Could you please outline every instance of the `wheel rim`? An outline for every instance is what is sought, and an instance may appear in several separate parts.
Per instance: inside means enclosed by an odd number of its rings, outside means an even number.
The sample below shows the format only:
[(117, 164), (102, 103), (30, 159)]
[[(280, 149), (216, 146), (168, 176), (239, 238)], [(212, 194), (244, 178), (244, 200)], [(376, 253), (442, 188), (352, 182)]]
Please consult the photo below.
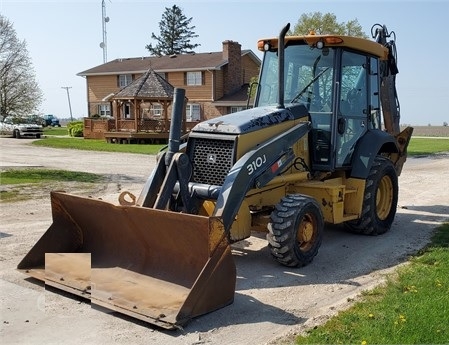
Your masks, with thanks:
[(312, 246), (314, 242), (316, 236), (317, 222), (315, 218), (311, 213), (307, 213), (303, 217), (298, 229), (297, 236), (298, 245), (301, 251), (305, 251), (309, 250)]
[(388, 216), (390, 212), (392, 204), (393, 196), (393, 184), (389, 176), (385, 175), (381, 180), (379, 186), (377, 190), (376, 199), (376, 211), (377, 215), (380, 220), (385, 220)]

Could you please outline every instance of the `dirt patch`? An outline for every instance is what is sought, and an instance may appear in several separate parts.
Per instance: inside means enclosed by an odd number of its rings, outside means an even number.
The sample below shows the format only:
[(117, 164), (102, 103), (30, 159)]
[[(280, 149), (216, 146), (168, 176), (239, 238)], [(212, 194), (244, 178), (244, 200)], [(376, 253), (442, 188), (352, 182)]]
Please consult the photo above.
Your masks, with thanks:
[[(349, 307), (363, 290), (369, 289), (383, 281), (386, 274), (427, 244), (435, 226), (449, 219), (449, 194), (441, 192), (449, 189), (449, 179), (444, 178), (449, 170), (449, 156), (441, 155), (434, 158), (408, 159), (399, 180), (400, 190), (398, 210), (392, 229), (384, 235), (372, 237), (350, 234), (338, 226), (327, 226), (322, 246), (312, 265), (299, 269), (292, 269), (278, 265), (271, 257), (263, 234), (257, 234), (232, 246), (233, 257), (237, 268), (237, 282), (234, 303), (215, 312), (193, 319), (183, 330), (165, 331), (127, 317), (91, 308), (89, 303), (34, 283), (15, 269), (18, 263), (51, 224), (50, 202), (45, 189), (41, 197), (15, 203), (0, 203), (1, 224), (0, 281), (0, 338), (3, 344), (218, 344), (279, 344), (310, 327), (323, 322), (340, 310)], [(153, 157), (139, 155), (92, 153), (87, 152), (73, 156), (67, 151), (27, 147), (19, 140), (10, 143), (11, 155), (2, 150), (2, 162), (26, 164), (32, 159), (34, 165), (109, 174), (109, 182), (86, 194), (116, 203), (120, 191), (129, 190), (138, 196), (154, 162)], [(77, 193), (77, 186), (70, 186), (70, 192)]]
[[(107, 184), (104, 185), (92, 183), (70, 182), (57, 182), (45, 183), (22, 184), (6, 185), (2, 185), (0, 189), (1, 202), (12, 202), (23, 201), (31, 199), (44, 199), (49, 197), (51, 191), (59, 190), (60, 191), (65, 191), (71, 194), (84, 195), (98, 195), (104, 193), (107, 187)], [(10, 199), (3, 196), (8, 194), (13, 196)]]

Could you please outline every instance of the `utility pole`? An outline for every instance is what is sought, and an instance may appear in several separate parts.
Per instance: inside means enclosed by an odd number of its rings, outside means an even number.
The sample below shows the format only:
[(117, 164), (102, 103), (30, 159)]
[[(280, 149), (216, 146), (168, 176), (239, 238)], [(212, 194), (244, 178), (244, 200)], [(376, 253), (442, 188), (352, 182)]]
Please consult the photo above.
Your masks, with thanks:
[(70, 117), (72, 123), (73, 121), (73, 119), (71, 105), (70, 98), (69, 89), (73, 87), (65, 86), (67, 87), (61, 87), (62, 89), (66, 89), (68, 101), (69, 108), (70, 112)]

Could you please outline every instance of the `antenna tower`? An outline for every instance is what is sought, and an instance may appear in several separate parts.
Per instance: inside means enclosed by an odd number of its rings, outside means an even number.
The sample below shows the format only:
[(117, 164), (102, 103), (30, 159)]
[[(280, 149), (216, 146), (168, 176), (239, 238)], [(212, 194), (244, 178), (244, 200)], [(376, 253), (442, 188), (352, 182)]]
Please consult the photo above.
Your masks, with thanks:
[(102, 35), (103, 39), (101, 43), (100, 44), (100, 48), (104, 49), (103, 50), (103, 63), (107, 63), (107, 34), (106, 25), (109, 21), (110, 19), (106, 14), (106, 9), (105, 0), (102, 0)]

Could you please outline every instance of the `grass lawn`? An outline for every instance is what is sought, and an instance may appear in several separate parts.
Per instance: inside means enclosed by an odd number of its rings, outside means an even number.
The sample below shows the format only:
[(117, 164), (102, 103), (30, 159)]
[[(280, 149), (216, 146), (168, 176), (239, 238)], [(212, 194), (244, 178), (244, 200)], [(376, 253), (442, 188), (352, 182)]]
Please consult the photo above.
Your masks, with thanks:
[(423, 155), (427, 155), (442, 152), (449, 152), (449, 138), (444, 138), (439, 139), (435, 138), (414, 138), (412, 137), (409, 144), (407, 151), (410, 156)]
[(99, 175), (91, 173), (71, 171), (62, 170), (40, 169), (15, 169), (0, 171), (0, 185), (30, 183), (36, 183), (48, 181), (64, 181), (87, 182), (92, 182), (92, 183), (100, 181), (103, 177)]
[(36, 192), (41, 192), (48, 186), (61, 188), (65, 182), (78, 182), (87, 185), (95, 185), (105, 178), (101, 175), (83, 172), (61, 170), (41, 169), (10, 169), (0, 171), (0, 186), (6, 186), (0, 190), (0, 202), (12, 202), (29, 199), (36, 197)]
[(307, 335), (296, 337), (296, 344), (359, 344), (363, 345), (376, 344), (447, 344), (449, 337), (449, 222), (437, 229), (430, 246), (419, 255), (411, 259), (408, 264), (399, 268), (394, 275), (390, 276), (388, 282), (384, 285), (364, 293), (361, 300), (348, 310), (341, 312), (326, 323), (307, 332)]
[[(108, 143), (104, 140), (76, 138), (69, 137), (63, 138), (50, 136), (39, 140), (34, 141), (33, 145), (57, 148), (100, 151), (115, 152), (137, 153), (144, 154), (156, 154), (166, 145), (123, 144), (114, 144)], [(416, 138), (412, 137), (408, 149), (409, 156), (426, 155), (442, 152), (449, 152), (449, 137), (440, 139), (430, 137), (428, 138)], [(67, 134), (54, 134), (57, 133), (66, 133), (66, 128), (63, 127), (59, 128), (47, 128), (44, 133), (47, 135), (65, 135)]]
[(59, 136), (63, 136), (68, 135), (68, 132), (67, 127), (54, 127), (48, 126), (43, 128), (44, 134), (44, 135)]
[(97, 151), (116, 152), (131, 153), (146, 154), (156, 154), (166, 145), (155, 145), (133, 144), (114, 144), (108, 143), (104, 140), (87, 139), (68, 137), (64, 138), (50, 136), (39, 140), (33, 141), (32, 145), (56, 148)]

